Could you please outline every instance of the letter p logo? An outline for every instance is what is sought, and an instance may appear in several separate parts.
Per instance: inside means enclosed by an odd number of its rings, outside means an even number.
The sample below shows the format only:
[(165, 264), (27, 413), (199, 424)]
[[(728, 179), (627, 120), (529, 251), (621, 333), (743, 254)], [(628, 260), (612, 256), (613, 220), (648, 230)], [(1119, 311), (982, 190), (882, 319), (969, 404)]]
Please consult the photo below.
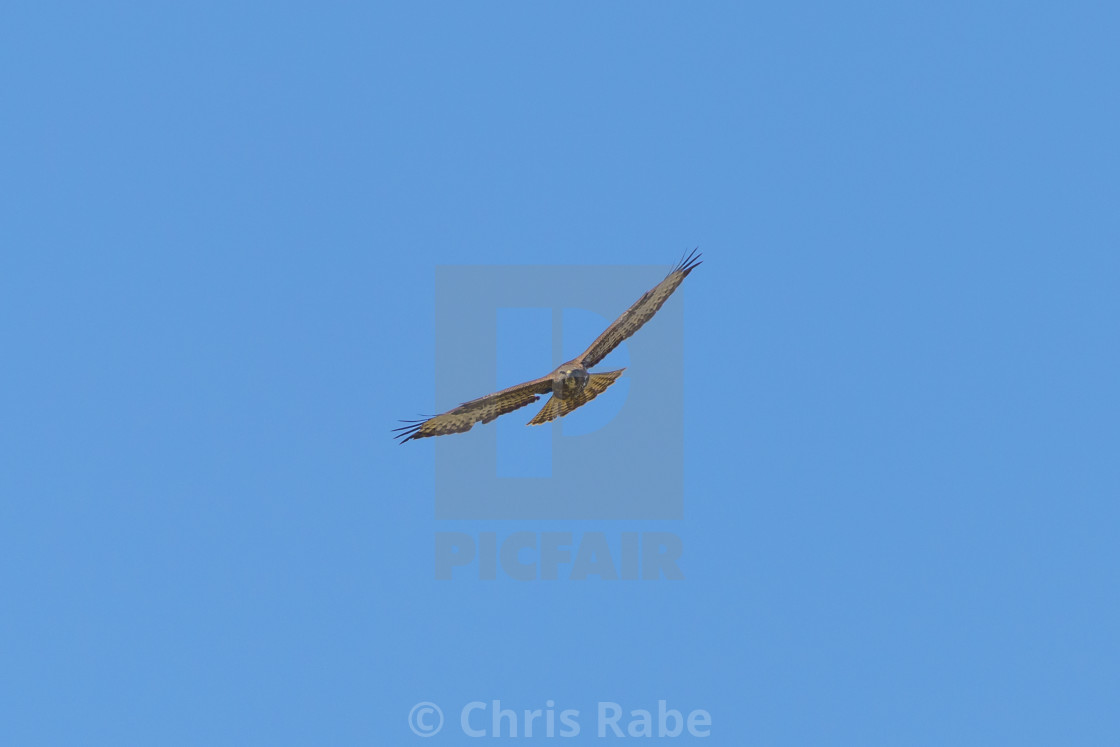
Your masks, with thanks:
[[(683, 408), (683, 291), (672, 295), (652, 320), (589, 371), (593, 374), (626, 367), (626, 373), (602, 394), (558, 421), (531, 427), (525, 425), (549, 399), (546, 394), (536, 403), (452, 437), (435, 439), (436, 519), (680, 519), (682, 514)], [(436, 272), (436, 413), (460, 403), (549, 373), (557, 364), (583, 352), (605, 328), (665, 276), (665, 266), (439, 266)]]

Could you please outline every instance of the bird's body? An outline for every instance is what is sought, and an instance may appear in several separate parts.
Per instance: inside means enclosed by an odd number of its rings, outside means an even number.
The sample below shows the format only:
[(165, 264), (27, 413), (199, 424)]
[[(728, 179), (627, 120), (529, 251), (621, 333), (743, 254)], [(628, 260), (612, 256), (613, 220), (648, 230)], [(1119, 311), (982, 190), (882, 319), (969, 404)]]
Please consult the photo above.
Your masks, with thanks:
[(590, 375), (586, 368), (574, 359), (557, 367), (550, 375), (552, 383), (552, 392), (554, 396), (564, 399), (575, 396), (585, 388)]
[(593, 373), (589, 371), (624, 340), (632, 335), (654, 315), (690, 272), (701, 263), (697, 252), (693, 251), (672, 270), (663, 281), (646, 293), (607, 328), (581, 355), (560, 365), (546, 376), (467, 402), (443, 414), (416, 421), (407, 421), (404, 427), (395, 429), (402, 443), (414, 439), (463, 432), (470, 429), (476, 422), (488, 423), (497, 417), (537, 401), (543, 393), (553, 395), (528, 425), (538, 425), (563, 416), (593, 399), (607, 389), (622, 373), (624, 369), (601, 373)]

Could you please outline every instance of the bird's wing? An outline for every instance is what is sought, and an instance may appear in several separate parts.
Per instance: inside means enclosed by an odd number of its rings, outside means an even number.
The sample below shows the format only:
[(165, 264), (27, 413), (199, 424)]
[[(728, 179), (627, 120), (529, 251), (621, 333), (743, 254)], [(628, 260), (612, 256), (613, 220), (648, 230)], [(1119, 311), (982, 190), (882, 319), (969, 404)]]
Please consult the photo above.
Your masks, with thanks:
[(417, 421), (403, 421), (406, 425), (394, 430), (402, 444), (412, 439), (444, 435), (468, 431), (477, 422), (487, 423), (502, 415), (538, 401), (539, 395), (552, 392), (551, 377), (546, 376), (505, 389), (465, 403), (445, 413)]
[(576, 361), (589, 368), (595, 365), (620, 344), (623, 340), (627, 339), (651, 319), (692, 270), (701, 263), (698, 252), (693, 250), (656, 286), (647, 292), (607, 328)]
[(539, 425), (566, 415), (575, 409), (590, 401), (603, 392), (622, 374), (625, 369), (615, 371), (590, 374), (588, 383), (582, 390), (563, 399), (552, 396), (534, 418), (529, 421), (527, 425)]

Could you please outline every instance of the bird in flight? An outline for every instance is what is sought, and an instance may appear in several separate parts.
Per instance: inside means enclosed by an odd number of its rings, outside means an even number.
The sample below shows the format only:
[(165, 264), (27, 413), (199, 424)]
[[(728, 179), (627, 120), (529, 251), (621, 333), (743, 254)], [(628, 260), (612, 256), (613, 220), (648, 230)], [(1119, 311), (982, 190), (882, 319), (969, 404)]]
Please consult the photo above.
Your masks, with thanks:
[(692, 270), (701, 264), (699, 252), (694, 250), (678, 263), (658, 285), (648, 291), (607, 328), (581, 355), (560, 365), (548, 375), (466, 402), (447, 412), (425, 419), (401, 422), (407, 424), (394, 430), (402, 444), (413, 439), (444, 435), (469, 431), (476, 422), (488, 423), (500, 416), (536, 402), (543, 393), (552, 395), (543, 408), (527, 424), (539, 425), (563, 416), (592, 400), (615, 382), (625, 369), (594, 374), (588, 371), (651, 319)]

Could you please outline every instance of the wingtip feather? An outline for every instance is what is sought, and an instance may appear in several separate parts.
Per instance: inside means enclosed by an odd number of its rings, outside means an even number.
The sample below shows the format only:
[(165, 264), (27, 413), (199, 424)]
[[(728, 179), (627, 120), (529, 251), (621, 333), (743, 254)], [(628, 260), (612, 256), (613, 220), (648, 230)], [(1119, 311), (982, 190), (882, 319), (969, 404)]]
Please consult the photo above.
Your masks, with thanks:
[(399, 420), (404, 426), (391, 429), (394, 439), (402, 439), (397, 442), (402, 445), (410, 440), (416, 439), (423, 436), (417, 435), (423, 424), (430, 420), (430, 417), (422, 417), (421, 419), (413, 420)]
[(702, 255), (699, 251), (698, 246), (682, 256), (681, 260), (677, 263), (669, 273), (667, 277), (675, 274), (680, 273), (686, 276), (694, 269), (702, 263), (701, 259)]

